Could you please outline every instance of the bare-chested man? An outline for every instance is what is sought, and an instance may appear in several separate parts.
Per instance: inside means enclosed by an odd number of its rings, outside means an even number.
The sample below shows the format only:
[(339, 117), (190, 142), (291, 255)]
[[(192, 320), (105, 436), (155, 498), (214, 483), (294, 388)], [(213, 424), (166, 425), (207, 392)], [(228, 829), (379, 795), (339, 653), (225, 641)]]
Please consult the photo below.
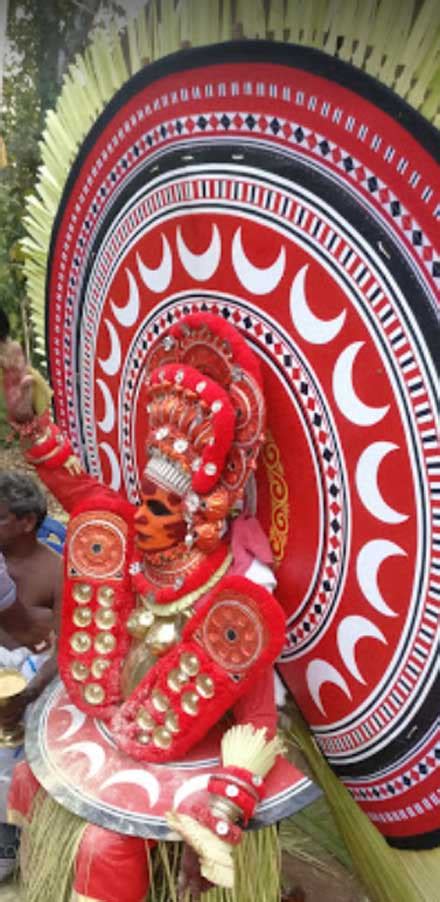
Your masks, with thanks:
[[(0, 667), (10, 667), (20, 670), (28, 682), (24, 690), (0, 708), (0, 728), (7, 733), (23, 720), (27, 706), (37, 698), (56, 673), (56, 657), (51, 642), (56, 626), (61, 595), (62, 559), (52, 550), (38, 541), (37, 532), (46, 515), (46, 500), (36, 481), (23, 474), (0, 471)], [(17, 844), (16, 829), (7, 824), (7, 796), (13, 769), (22, 752), (18, 749), (4, 749), (0, 763), (0, 883), (9, 876), (15, 866), (15, 852)]]
[[(56, 670), (55, 656), (47, 658), (47, 646), (54, 631), (59, 607), (62, 577), (62, 560), (57, 554), (38, 540), (37, 532), (46, 515), (46, 499), (34, 480), (22, 473), (0, 472), (0, 551), (3, 555), (9, 575), (15, 585), (16, 602), (0, 612), (0, 666), (17, 666), (22, 669), (27, 660), (30, 666), (38, 669), (24, 691), (15, 697), (5, 706), (0, 708), (0, 725), (11, 727), (22, 718), (27, 705), (35, 700), (55, 674)], [(39, 650), (41, 643), (46, 643), (46, 650), (39, 658), (31, 653)]]

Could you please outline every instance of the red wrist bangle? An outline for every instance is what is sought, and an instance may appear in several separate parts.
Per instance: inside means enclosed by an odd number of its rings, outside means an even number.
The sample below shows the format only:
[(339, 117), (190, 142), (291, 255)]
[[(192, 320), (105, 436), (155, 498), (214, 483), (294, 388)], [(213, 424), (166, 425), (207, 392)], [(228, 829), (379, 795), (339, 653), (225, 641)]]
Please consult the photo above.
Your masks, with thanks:
[(235, 779), (245, 785), (252, 789), (252, 790), (260, 800), (264, 795), (264, 779), (260, 776), (246, 769), (232, 765), (227, 765), (222, 768), (222, 770), (216, 771), (215, 776), (226, 780)]
[(250, 786), (245, 786), (240, 784), (232, 778), (225, 779), (216, 775), (210, 778), (208, 785), (208, 791), (215, 795), (226, 799), (239, 809), (242, 813), (243, 820), (246, 824), (254, 812), (258, 801), (258, 798)]
[[(42, 460), (40, 464), (50, 470), (61, 466), (73, 455), (73, 451), (70, 445), (70, 443), (66, 443), (60, 450), (48, 459), (43, 462)], [(39, 464), (38, 459), (35, 463)]]
[(206, 827), (225, 842), (231, 845), (237, 845), (241, 842), (242, 832), (241, 828), (225, 819), (218, 816), (208, 809), (198, 806), (191, 813), (200, 824)]
[(54, 469), (62, 465), (69, 457), (73, 455), (73, 450), (69, 441), (59, 429), (55, 423), (50, 422), (48, 426), (48, 434), (43, 441), (37, 442), (32, 447), (27, 450), (27, 458), (35, 465), (42, 465), (49, 469)]

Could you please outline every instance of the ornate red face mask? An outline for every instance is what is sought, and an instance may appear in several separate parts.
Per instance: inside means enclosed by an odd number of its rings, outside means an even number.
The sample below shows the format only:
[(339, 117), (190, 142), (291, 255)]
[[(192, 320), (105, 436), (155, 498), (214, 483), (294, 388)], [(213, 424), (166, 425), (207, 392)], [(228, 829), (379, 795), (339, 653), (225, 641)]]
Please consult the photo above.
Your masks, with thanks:
[(183, 541), (185, 537), (186, 529), (182, 508), (182, 499), (177, 495), (158, 487), (150, 480), (144, 476), (141, 486), (141, 495), (142, 503), (135, 515), (135, 527), (137, 535), (137, 544), (140, 550), (145, 552), (166, 550)]

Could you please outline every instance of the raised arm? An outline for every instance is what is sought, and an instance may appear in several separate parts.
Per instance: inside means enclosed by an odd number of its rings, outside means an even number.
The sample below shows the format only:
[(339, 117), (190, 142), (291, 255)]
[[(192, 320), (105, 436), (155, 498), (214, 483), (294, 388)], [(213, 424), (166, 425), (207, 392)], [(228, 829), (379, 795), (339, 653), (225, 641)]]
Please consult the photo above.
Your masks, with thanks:
[(51, 391), (39, 373), (27, 367), (22, 351), (17, 343), (8, 339), (0, 343), (0, 365), (3, 371), (3, 388), (8, 418), (11, 426), (19, 436), (23, 453), (27, 460), (32, 463), (41, 479), (68, 513), (79, 502), (88, 496), (93, 489), (100, 488), (100, 483), (83, 471), (69, 440), (52, 420), (50, 413)]

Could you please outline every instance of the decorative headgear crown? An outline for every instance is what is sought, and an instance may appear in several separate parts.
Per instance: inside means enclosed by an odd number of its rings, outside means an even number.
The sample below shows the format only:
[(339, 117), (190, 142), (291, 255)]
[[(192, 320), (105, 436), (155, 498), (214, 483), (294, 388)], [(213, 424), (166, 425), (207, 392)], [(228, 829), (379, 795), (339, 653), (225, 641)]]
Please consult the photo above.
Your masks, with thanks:
[(146, 393), (149, 418), (146, 473), (151, 480), (183, 497), (190, 512), (212, 521), (226, 516), (239, 502), (250, 473), (256, 466), (257, 457), (264, 435), (265, 410), (260, 369), (256, 358), (236, 329), (213, 314), (195, 314), (184, 318), (153, 345), (147, 359)]

